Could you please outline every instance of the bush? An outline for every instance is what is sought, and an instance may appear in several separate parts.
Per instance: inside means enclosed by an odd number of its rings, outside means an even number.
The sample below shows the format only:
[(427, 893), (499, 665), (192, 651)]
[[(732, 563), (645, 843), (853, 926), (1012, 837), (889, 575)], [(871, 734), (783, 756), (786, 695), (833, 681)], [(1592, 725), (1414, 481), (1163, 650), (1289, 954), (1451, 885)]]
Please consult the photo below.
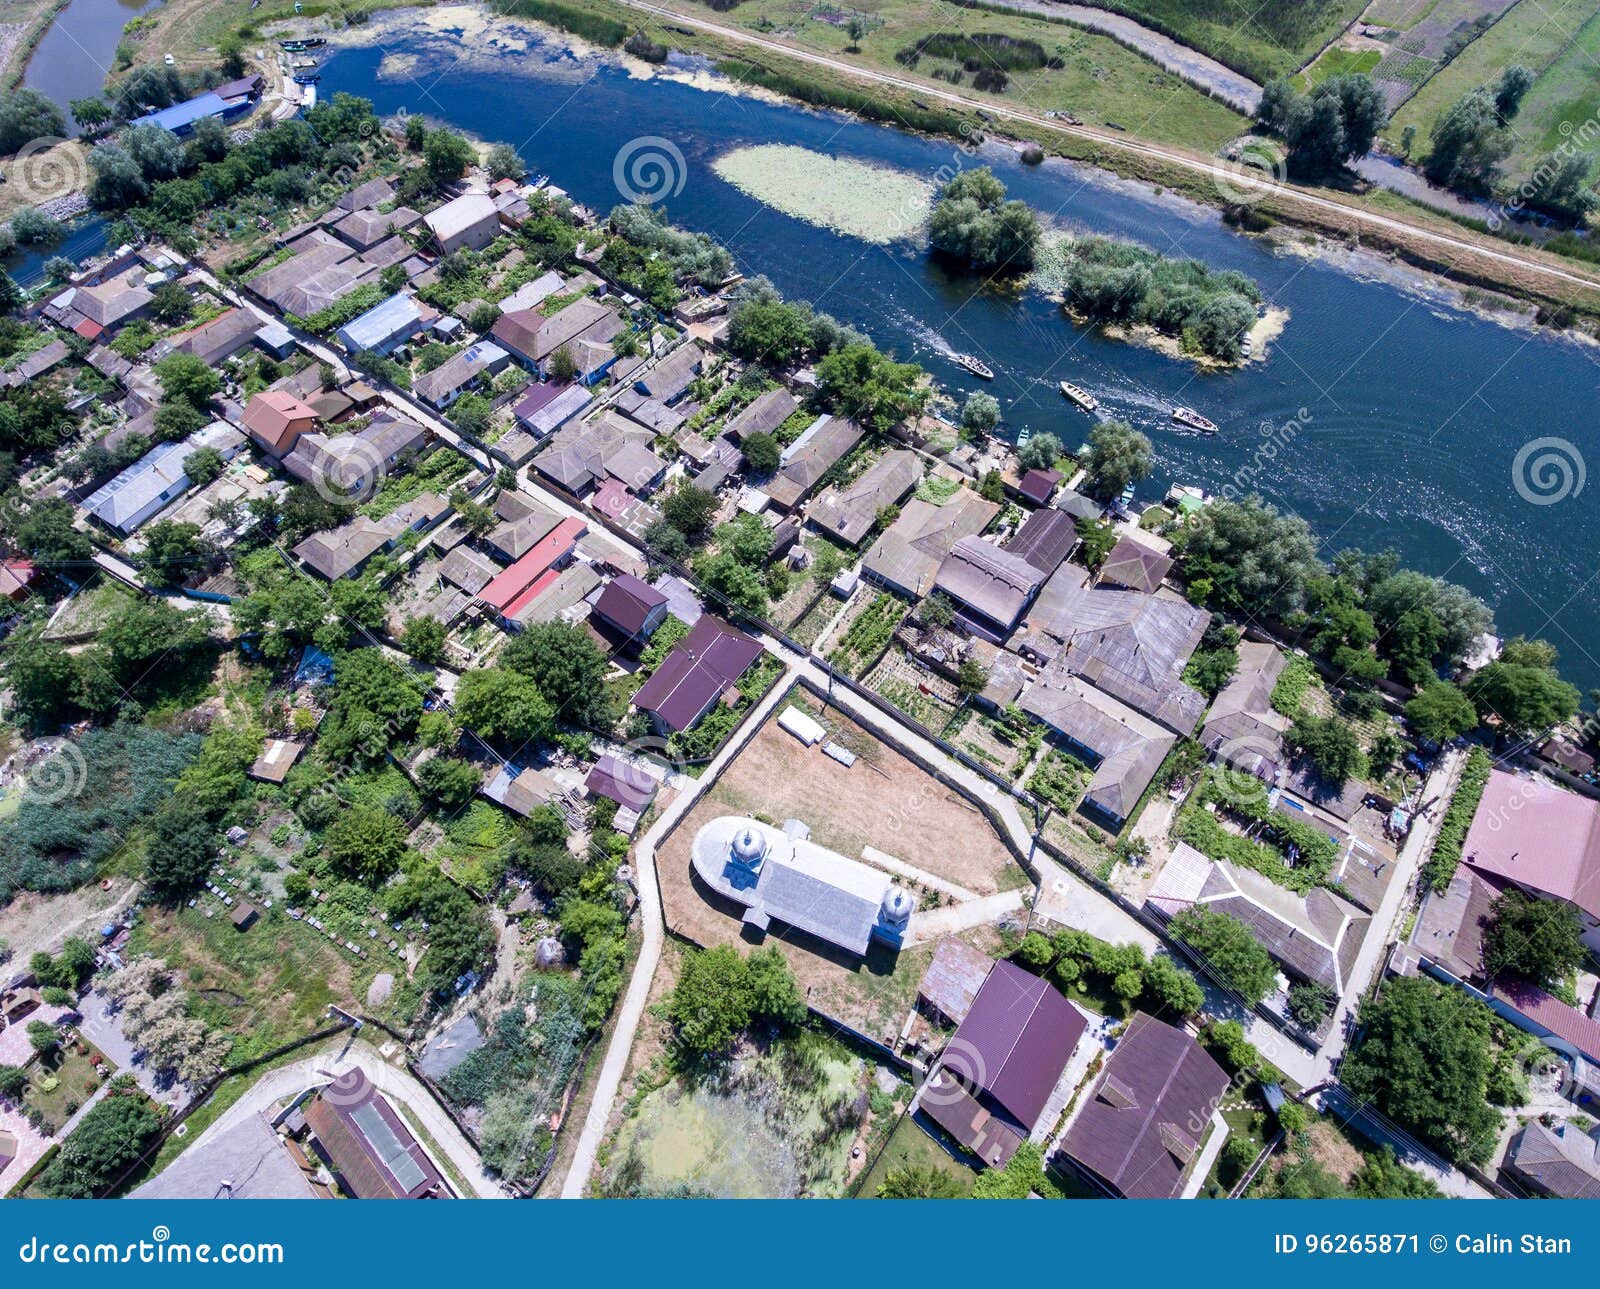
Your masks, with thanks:
[(1446, 811), (1432, 850), (1423, 870), (1424, 876), (1434, 891), (1442, 893), (1449, 885), (1460, 859), (1466, 836), (1488, 781), (1492, 763), (1487, 751), (1480, 747), (1474, 747), (1469, 755), (1456, 790)]

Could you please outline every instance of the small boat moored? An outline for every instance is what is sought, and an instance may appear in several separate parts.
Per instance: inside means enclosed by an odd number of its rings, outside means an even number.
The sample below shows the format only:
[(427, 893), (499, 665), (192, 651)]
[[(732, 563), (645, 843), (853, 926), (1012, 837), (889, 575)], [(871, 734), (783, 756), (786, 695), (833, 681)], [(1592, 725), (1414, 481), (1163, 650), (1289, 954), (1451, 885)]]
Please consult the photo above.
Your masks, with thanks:
[(1218, 428), (1216, 424), (1193, 409), (1186, 407), (1175, 407), (1171, 415), (1171, 420), (1204, 434), (1214, 434), (1218, 432)]
[(1059, 384), (1060, 393), (1072, 403), (1085, 412), (1092, 413), (1098, 410), (1099, 405), (1097, 400), (1085, 390), (1067, 380), (1062, 380)]
[(960, 366), (982, 379), (987, 380), (995, 379), (993, 370), (976, 357), (963, 353), (956, 353), (953, 360)]

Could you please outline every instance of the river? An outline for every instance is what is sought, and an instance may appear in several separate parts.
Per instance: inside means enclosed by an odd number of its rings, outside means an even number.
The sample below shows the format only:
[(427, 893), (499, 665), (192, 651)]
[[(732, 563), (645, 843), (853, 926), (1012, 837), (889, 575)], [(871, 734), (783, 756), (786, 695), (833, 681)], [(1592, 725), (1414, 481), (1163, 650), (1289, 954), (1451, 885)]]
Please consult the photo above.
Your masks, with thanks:
[(71, 0), (38, 43), (26, 67), (23, 80), (25, 86), (42, 93), (67, 112), (70, 129), (78, 132), (67, 108), (72, 99), (100, 95), (112, 70), (117, 48), (127, 22), (159, 7), (163, 0)]
[[(1140, 495), (1159, 497), (1171, 481), (1198, 484), (1214, 492), (1246, 484), (1309, 521), (1330, 554), (1348, 546), (1397, 549), (1408, 564), (1467, 585), (1493, 603), (1503, 632), (1545, 635), (1559, 646), (1564, 674), (1585, 688), (1600, 685), (1600, 645), (1590, 642), (1600, 609), (1595, 556), (1600, 544), (1600, 483), (1552, 502), (1513, 477), (1518, 454), (1537, 438), (1560, 438), (1576, 453), (1577, 483), (1596, 444), (1600, 349), (1479, 318), (1403, 273), (1280, 250), (1225, 228), (1216, 213), (1065, 162), (1025, 168), (1007, 148), (984, 148), (983, 156), (1016, 195), (1061, 225), (1119, 236), (1252, 275), (1290, 320), (1265, 360), (1237, 371), (1204, 374), (1187, 362), (1074, 327), (1041, 294), (1003, 295), (946, 272), (921, 245), (875, 246), (777, 213), (718, 178), (711, 163), (729, 148), (770, 141), (793, 144), (931, 176), (953, 161), (953, 144), (801, 108), (637, 74), (547, 45), (462, 56), (451, 35), (411, 30), (398, 64), (377, 47), (345, 49), (326, 62), (325, 93), (343, 89), (372, 98), (381, 112), (421, 111), (486, 138), (517, 143), (528, 164), (600, 210), (619, 200), (612, 165), (621, 147), (643, 134), (669, 139), (686, 159), (682, 190), (666, 203), (675, 222), (711, 234), (730, 248), (741, 268), (860, 327), (897, 356), (919, 361), (956, 395), (980, 385), (950, 361), (954, 350), (975, 352), (991, 365), (1008, 429), (1051, 430), (1075, 447), (1091, 425), (1057, 394), (1056, 381), (1069, 377), (1099, 397), (1104, 414), (1130, 420), (1154, 439), (1160, 468)], [(1223, 426), (1215, 438), (1186, 437), (1166, 417), (1174, 403), (1193, 405)], [(1525, 478), (1543, 452), (1537, 447), (1522, 461)]]

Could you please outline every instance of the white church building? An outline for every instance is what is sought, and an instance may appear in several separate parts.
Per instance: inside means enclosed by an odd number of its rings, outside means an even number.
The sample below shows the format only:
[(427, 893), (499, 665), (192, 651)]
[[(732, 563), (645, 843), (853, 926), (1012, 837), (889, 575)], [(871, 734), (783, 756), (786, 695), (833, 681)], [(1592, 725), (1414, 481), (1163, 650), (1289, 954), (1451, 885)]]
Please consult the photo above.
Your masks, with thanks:
[(743, 922), (763, 932), (775, 920), (863, 956), (874, 939), (899, 948), (916, 903), (911, 893), (894, 882), (888, 874), (810, 842), (808, 826), (797, 820), (787, 820), (781, 829), (748, 817), (724, 816), (708, 821), (695, 836), (691, 859), (697, 875), (720, 894), (747, 907)]

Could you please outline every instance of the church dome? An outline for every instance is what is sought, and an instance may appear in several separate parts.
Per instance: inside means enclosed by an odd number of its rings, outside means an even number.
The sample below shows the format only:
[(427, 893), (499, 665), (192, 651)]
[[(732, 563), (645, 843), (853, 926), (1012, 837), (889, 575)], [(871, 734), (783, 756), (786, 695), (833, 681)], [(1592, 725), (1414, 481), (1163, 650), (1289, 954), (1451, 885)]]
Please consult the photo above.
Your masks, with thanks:
[(767, 843), (761, 832), (752, 824), (746, 823), (736, 833), (731, 844), (732, 856), (738, 862), (749, 867), (756, 867), (766, 855)]
[(914, 908), (914, 901), (909, 892), (897, 885), (892, 885), (885, 894), (881, 908), (881, 914), (884, 921), (891, 924), (903, 923), (909, 918)]

